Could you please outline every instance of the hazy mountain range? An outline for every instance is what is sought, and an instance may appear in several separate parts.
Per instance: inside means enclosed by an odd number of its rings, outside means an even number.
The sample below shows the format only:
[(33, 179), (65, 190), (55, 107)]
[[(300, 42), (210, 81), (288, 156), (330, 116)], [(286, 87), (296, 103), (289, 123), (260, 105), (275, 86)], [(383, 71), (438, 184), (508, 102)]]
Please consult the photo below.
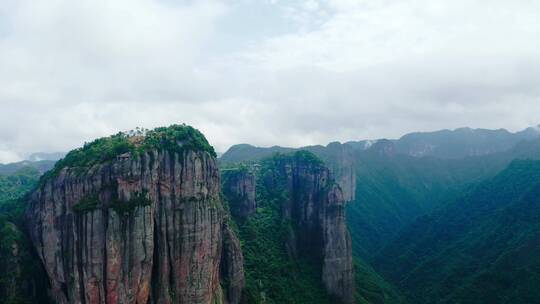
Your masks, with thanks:
[[(375, 143), (387, 142), (386, 153), (403, 154), (418, 157), (431, 156), (439, 158), (461, 158), (469, 156), (480, 156), (509, 150), (519, 142), (540, 138), (540, 126), (526, 128), (521, 131), (513, 133), (503, 129), (494, 130), (484, 129), (459, 128), (454, 130), (443, 130), (431, 132), (417, 132), (407, 134), (398, 139), (378, 139), (355, 141), (349, 141), (344, 144), (352, 147), (356, 150), (370, 150)], [(248, 144), (239, 144), (232, 147), (219, 158), (221, 162), (233, 162), (241, 160), (252, 160), (261, 158), (276, 152), (286, 153), (294, 150), (295, 148), (275, 146), (266, 148), (253, 146)]]

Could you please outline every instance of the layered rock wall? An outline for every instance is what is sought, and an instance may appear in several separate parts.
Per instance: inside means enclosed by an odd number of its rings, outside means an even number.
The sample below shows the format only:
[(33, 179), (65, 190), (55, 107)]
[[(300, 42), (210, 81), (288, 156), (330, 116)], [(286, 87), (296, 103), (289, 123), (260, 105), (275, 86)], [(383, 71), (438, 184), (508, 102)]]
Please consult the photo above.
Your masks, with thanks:
[(239, 169), (235, 168), (233, 169), (226, 169), (222, 170), (223, 182), (223, 193), (227, 198), (232, 216), (238, 219), (242, 220), (255, 213), (257, 205), (256, 204), (256, 183), (255, 174), (250, 169), (244, 168)]
[(341, 188), (334, 180), (329, 169), (321, 163), (301, 157), (302, 151), (294, 157), (288, 158), (276, 159), (275, 163), (278, 173), (271, 178), (266, 177), (265, 183), (267, 187), (279, 188), (279, 183), (285, 182), (288, 200), (282, 204), (282, 215), (284, 220), (291, 221), (293, 229), (289, 238), (288, 247), (291, 255), (315, 257), (319, 258), (322, 266), (321, 280), (329, 293), (338, 297), (344, 303), (354, 303), (354, 278), (351, 241), (345, 218), (345, 200)]
[[(220, 196), (220, 178), (215, 158), (203, 151), (186, 151), (179, 153), (151, 150), (140, 154), (124, 154), (111, 161), (83, 170), (79, 168), (64, 168), (54, 177), (47, 180), (32, 194), (27, 216), (31, 238), (50, 279), (53, 297), (60, 303), (239, 303), (244, 282), (243, 261), (238, 240), (228, 227)], [(222, 263), (226, 263), (225, 272)]]

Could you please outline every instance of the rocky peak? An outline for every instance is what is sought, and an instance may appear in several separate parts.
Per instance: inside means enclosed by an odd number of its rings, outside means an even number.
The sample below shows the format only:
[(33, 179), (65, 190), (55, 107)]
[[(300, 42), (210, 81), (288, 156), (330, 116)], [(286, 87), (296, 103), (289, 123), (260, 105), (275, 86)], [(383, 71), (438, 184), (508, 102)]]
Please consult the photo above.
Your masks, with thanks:
[(291, 256), (315, 256), (319, 258), (322, 266), (321, 279), (328, 293), (337, 297), (344, 303), (354, 303), (354, 276), (353, 271), (351, 241), (345, 220), (345, 200), (341, 188), (334, 180), (329, 170), (319, 158), (307, 151), (298, 151), (291, 155), (276, 155), (269, 162), (273, 169), (263, 173), (261, 177), (266, 188), (275, 191), (285, 190), (287, 200), (282, 203), (282, 215), (283, 219), (292, 223), (292, 229), (288, 242), (288, 246)]
[(71, 152), (43, 177), (38, 188), (31, 196), (27, 217), (30, 236), (49, 278), (54, 299), (59, 303), (239, 303), (244, 282), (243, 259), (238, 240), (227, 224), (227, 216), (221, 201), (220, 177), (213, 149), (200, 132), (188, 126), (183, 125), (157, 129), (134, 135), (122, 133), (95, 141)]

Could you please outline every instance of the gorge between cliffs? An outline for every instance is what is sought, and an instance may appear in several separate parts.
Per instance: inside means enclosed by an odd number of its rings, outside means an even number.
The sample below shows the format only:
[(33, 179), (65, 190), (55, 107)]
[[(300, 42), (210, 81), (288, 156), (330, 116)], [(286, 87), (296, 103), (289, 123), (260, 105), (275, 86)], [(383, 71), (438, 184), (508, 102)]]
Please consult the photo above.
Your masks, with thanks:
[(50, 299), (58, 303), (312, 303), (316, 301), (336, 303), (354, 303), (354, 277), (351, 242), (345, 219), (345, 197), (332, 173), (317, 156), (307, 151), (276, 155), (257, 162), (224, 166), (220, 171), (215, 152), (200, 132), (189, 126), (175, 125), (134, 134), (121, 133), (89, 143), (71, 152), (42, 177), (37, 188), (27, 196), (26, 225), (35, 253), (44, 269)]

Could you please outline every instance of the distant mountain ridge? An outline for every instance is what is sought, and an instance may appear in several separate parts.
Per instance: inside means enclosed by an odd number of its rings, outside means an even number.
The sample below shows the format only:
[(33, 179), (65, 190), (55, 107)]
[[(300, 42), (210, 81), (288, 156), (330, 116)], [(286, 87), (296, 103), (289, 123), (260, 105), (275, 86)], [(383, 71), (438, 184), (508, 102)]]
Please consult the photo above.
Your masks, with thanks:
[(37, 153), (32, 153), (27, 159), (27, 160), (32, 161), (41, 161), (46, 160), (53, 161), (57, 161), (64, 157), (67, 154), (64, 152), (35, 152)]
[[(343, 143), (356, 150), (381, 149), (381, 142), (384, 143), (385, 153), (402, 154), (417, 157), (431, 156), (446, 159), (453, 159), (471, 156), (478, 156), (507, 151), (511, 149), (520, 142), (540, 138), (540, 126), (534, 126), (514, 133), (504, 129), (493, 130), (480, 128), (476, 129), (465, 127), (452, 130), (447, 129), (430, 132), (415, 132), (406, 134), (398, 139), (383, 139), (352, 141)], [(224, 163), (259, 160), (276, 152), (285, 153), (300, 149), (309, 149), (316, 146), (308, 146), (296, 148), (279, 146), (265, 147), (258, 147), (248, 144), (232, 145), (219, 159)]]
[(29, 168), (36, 169), (40, 175), (51, 169), (57, 161), (64, 157), (66, 153), (62, 152), (55, 152), (51, 153), (43, 152), (38, 152), (30, 154), (25, 160), (16, 162), (4, 164), (0, 163), (0, 174), (13, 174), (22, 169)]
[(480, 156), (509, 150), (519, 142), (536, 139), (540, 137), (539, 129), (531, 127), (519, 132), (512, 133), (504, 129), (493, 130), (483, 129), (460, 128), (453, 130), (443, 130), (432, 132), (419, 132), (406, 134), (397, 140), (391, 140), (395, 147), (396, 153), (404, 154), (416, 157), (431, 156), (448, 159), (462, 158), (469, 156)]
[(5, 164), (0, 164), (0, 174), (12, 174), (22, 169), (27, 168), (31, 168), (37, 170), (41, 174), (42, 174), (51, 169), (54, 165), (56, 161), (48, 160), (33, 161), (27, 160), (18, 162)]
[(29, 155), (25, 160), (17, 162), (9, 163), (4, 164), (0, 163), (0, 174), (6, 175), (7, 174), (13, 174), (22, 169), (30, 168), (37, 170), (41, 174), (42, 174), (53, 168), (55, 163), (67, 154), (63, 152), (54, 152), (50, 153), (46, 152), (37, 152)]
[(253, 161), (262, 159), (270, 156), (275, 153), (287, 153), (296, 150), (295, 148), (283, 147), (279, 146), (265, 147), (258, 147), (248, 144), (238, 144), (232, 146), (224, 153), (220, 156), (219, 161), (223, 163), (231, 163), (247, 161)]

